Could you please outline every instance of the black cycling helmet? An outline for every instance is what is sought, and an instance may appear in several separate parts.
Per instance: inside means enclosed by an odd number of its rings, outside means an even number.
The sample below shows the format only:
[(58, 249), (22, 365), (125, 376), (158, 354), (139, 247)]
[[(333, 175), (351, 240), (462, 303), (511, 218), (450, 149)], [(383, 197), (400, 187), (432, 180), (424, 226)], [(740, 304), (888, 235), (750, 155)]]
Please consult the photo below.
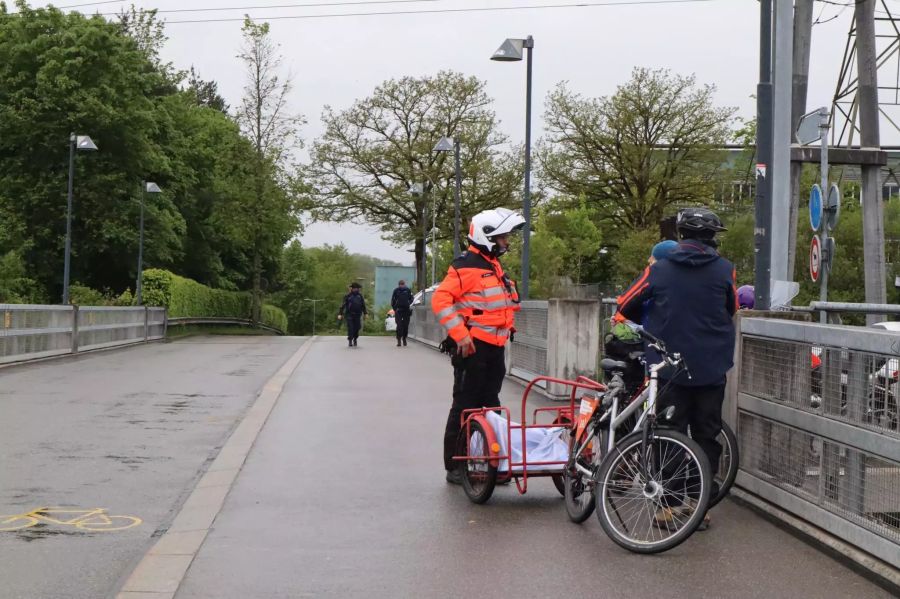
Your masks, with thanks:
[(676, 218), (676, 228), (682, 237), (699, 237), (712, 238), (716, 233), (727, 230), (717, 215), (706, 208), (698, 207), (696, 208), (686, 208), (679, 211)]

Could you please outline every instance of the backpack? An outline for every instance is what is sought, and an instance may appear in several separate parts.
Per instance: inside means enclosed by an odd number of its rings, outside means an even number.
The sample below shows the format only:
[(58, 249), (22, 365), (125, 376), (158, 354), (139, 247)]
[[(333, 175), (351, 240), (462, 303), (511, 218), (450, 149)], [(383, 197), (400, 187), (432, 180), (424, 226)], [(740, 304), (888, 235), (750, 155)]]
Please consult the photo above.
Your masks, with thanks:
[(347, 304), (347, 309), (348, 313), (356, 315), (358, 314), (362, 314), (363, 310), (364, 303), (364, 299), (361, 293), (352, 293), (348, 295)]
[(407, 288), (398, 288), (396, 292), (395, 291), (394, 310), (409, 311), (413, 300), (411, 291)]
[[(633, 333), (623, 325), (617, 325), (612, 332), (607, 334), (604, 340), (605, 357), (626, 362), (628, 366), (623, 377), (628, 393), (633, 393), (643, 383), (645, 374), (643, 365), (640, 359), (643, 355), (643, 343), (638, 335)], [(611, 378), (607, 376), (607, 382)]]

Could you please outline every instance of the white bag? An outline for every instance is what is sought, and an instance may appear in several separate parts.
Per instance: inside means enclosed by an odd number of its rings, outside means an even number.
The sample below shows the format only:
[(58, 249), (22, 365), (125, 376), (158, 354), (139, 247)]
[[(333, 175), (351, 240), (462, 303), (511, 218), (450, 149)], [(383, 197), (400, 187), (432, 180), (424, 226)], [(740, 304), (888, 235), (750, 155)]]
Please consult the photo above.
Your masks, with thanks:
[[(568, 458), (569, 448), (568, 443), (564, 436), (565, 427), (555, 427), (551, 428), (525, 428), (525, 439), (527, 458), (529, 463), (527, 467), (528, 471), (548, 470), (561, 470), (563, 465), (531, 465), (532, 462), (541, 462), (552, 461), (565, 462)], [(496, 412), (490, 411), (485, 413), (489, 422), (493, 428), (500, 448), (500, 455), (510, 455), (514, 463), (519, 463), (523, 462), (522, 441), (522, 429), (513, 429), (511, 436), (512, 450), (509, 454), (507, 448), (509, 422)], [(509, 470), (509, 461), (505, 459), (499, 463), (498, 471), (505, 472)], [(521, 466), (517, 466), (513, 471), (521, 473)], [(514, 421), (512, 426), (519, 426)]]

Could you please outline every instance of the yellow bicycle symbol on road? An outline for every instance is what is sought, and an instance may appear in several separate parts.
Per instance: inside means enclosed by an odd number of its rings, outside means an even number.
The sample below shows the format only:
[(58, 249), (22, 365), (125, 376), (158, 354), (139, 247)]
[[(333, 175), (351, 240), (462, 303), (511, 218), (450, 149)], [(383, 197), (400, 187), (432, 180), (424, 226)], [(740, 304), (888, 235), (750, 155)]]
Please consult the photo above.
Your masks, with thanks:
[(72, 526), (81, 530), (95, 532), (104, 532), (124, 530), (141, 524), (142, 520), (138, 517), (119, 515), (108, 515), (106, 508), (84, 509), (77, 509), (54, 507), (42, 507), (23, 514), (11, 515), (0, 515), (0, 532), (14, 531), (28, 528), (42, 523), (63, 526)]

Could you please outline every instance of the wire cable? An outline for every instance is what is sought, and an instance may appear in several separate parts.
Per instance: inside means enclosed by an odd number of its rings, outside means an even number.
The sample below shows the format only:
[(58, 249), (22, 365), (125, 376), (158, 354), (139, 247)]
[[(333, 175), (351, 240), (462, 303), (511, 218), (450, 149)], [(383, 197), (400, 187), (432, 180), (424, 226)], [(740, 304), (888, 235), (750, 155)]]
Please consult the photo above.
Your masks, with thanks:
[[(252, 17), (256, 20), (264, 21), (281, 20), (295, 20), (337, 18), (377, 16), (421, 15), (442, 14), (468, 13), (555, 9), (650, 5), (666, 5), (708, 3), (725, 0), (613, 0), (605, 2), (584, 2), (549, 5), (522, 5), (502, 7), (485, 7), (424, 10), (410, 10), (352, 13), (335, 13), (312, 15), (279, 15), (263, 17)], [(210, 23), (243, 21), (243, 18), (222, 18), (220, 19), (196, 19), (165, 21), (166, 24)]]

